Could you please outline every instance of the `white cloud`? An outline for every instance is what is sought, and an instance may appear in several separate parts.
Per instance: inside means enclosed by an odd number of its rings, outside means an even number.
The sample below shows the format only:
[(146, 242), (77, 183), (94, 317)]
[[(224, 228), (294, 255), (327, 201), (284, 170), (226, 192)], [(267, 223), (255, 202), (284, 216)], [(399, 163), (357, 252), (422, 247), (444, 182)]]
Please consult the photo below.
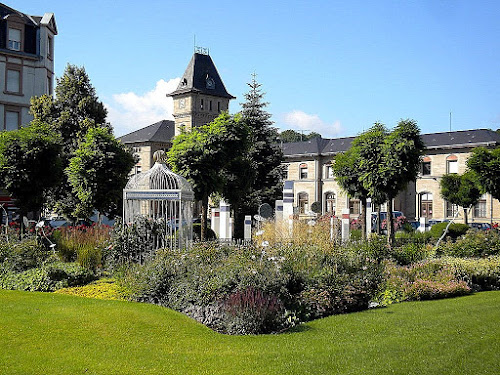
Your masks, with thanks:
[(173, 120), (173, 99), (170, 97), (166, 97), (166, 94), (173, 92), (179, 84), (180, 78), (175, 78), (168, 81), (162, 79), (157, 82), (155, 88), (143, 95), (139, 95), (133, 92), (113, 94), (111, 103), (103, 103), (108, 111), (108, 120), (114, 128), (114, 132), (116, 136), (121, 136), (149, 125), (164, 119)]
[(299, 110), (294, 110), (294, 111), (287, 113), (283, 116), (283, 122), (287, 125), (292, 129), (296, 131), (304, 131), (305, 133), (316, 132), (320, 134), (325, 138), (338, 136), (342, 130), (340, 122), (338, 120), (332, 123), (327, 123), (322, 120), (318, 115), (311, 115)]

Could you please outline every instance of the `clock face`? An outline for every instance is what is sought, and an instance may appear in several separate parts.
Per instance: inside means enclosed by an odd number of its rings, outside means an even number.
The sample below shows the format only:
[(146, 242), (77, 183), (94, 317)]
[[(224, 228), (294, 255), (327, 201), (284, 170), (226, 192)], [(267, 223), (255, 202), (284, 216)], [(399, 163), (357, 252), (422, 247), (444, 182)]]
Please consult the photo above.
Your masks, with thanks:
[(179, 108), (185, 108), (186, 102), (187, 101), (183, 98), (184, 99), (180, 99), (179, 104)]
[(215, 83), (213, 79), (209, 77), (209, 78), (206, 79), (206, 88), (209, 89), (215, 89)]

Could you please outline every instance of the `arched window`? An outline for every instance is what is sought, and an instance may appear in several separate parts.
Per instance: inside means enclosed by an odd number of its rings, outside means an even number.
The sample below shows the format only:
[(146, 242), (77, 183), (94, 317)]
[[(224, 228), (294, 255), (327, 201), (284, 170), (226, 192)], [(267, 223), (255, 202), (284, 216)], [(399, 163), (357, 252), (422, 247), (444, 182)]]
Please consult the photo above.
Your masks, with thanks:
[(433, 210), (433, 197), (432, 193), (424, 192), (419, 195), (420, 207), (420, 217), (423, 217), (432, 218)]
[(457, 174), (458, 172), (458, 157), (455, 155), (450, 155), (446, 158), (447, 166), (447, 173), (452, 173)]
[(361, 211), (360, 208), (360, 200), (358, 199), (349, 199), (349, 206), (350, 214), (359, 215)]
[(325, 193), (325, 201), (326, 205), (325, 210), (326, 213), (330, 213), (335, 214), (336, 206), (336, 200), (335, 193), (333, 192), (329, 192)]
[(307, 193), (303, 192), (302, 192), (298, 194), (298, 201), (299, 209), (299, 213), (303, 214), (305, 213), (309, 210), (308, 195)]

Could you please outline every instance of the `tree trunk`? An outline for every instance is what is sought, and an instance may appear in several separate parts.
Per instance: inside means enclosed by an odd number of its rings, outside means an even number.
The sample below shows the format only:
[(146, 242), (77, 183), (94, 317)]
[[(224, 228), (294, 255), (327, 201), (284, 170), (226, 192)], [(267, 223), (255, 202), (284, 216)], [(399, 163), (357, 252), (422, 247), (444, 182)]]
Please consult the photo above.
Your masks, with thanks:
[(234, 237), (236, 239), (243, 239), (244, 237), (244, 215), (241, 211), (241, 207), (234, 205), (233, 208), (233, 214), (234, 221), (233, 219)]
[(394, 241), (394, 223), (392, 205), (392, 196), (387, 203), (387, 217), (386, 221), (387, 233), (387, 242), (389, 247), (392, 248)]
[(468, 208), (464, 207), (463, 206), (464, 218), (464, 224), (467, 225), (468, 225)]
[(205, 242), (206, 238), (207, 228), (207, 223), (208, 203), (208, 195), (204, 194), (202, 198), (201, 217), (201, 227), (200, 240)]
[(381, 218), (381, 205), (378, 205), (377, 208), (377, 219), (376, 232), (379, 236), (382, 232), (381, 227), (382, 223)]
[(361, 238), (364, 242), (367, 238), (366, 233), (366, 214), (367, 200), (366, 198), (362, 198), (360, 199), (361, 207), (361, 232), (362, 230), (361, 236)]

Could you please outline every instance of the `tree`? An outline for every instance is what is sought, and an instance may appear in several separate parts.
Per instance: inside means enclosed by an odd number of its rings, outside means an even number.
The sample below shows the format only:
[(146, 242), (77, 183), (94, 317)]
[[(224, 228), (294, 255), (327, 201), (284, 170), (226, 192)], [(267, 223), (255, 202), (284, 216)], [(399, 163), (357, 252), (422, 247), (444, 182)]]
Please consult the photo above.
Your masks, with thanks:
[(319, 133), (315, 132), (311, 132), (308, 134), (303, 134), (303, 133), (292, 130), (283, 130), (279, 135), (279, 139), (284, 143), (298, 142), (305, 141), (315, 138), (319, 137), (319, 138), (323, 137)]
[(477, 182), (476, 178), (472, 172), (467, 172), (462, 175), (454, 174), (447, 174), (443, 176), (440, 182), (441, 194), (442, 198), (452, 204), (462, 207), (464, 215), (464, 223), (468, 225), (468, 210), (478, 202), (481, 196), (480, 188)]
[(420, 131), (415, 120), (401, 120), (393, 131), (389, 133), (383, 124), (377, 123), (367, 131), (356, 137), (352, 144), (359, 149), (359, 166), (361, 173), (360, 179), (371, 197), (377, 200), (384, 198), (387, 203), (387, 233), (388, 243), (391, 247), (394, 239), (393, 227), (392, 202), (399, 192), (405, 188), (409, 182), (416, 180), (419, 171), (420, 159), (424, 149), (424, 145), (420, 135)]
[(474, 149), (473, 149), (471, 154), (467, 161), (468, 168), (475, 173), (476, 178), (483, 191), (491, 194), (493, 198), (500, 200), (500, 148), (492, 149), (491, 150), (483, 147), (479, 147)]
[(57, 185), (60, 181), (62, 176), (62, 165), (60, 157), (61, 143), (60, 137), (49, 125), (38, 120), (33, 120), (30, 125), (14, 131), (0, 132), (0, 175), (1, 183), (17, 202), (15, 203), (19, 206), (21, 216), (26, 216), (29, 211), (40, 211), (45, 202), (46, 197), (50, 189)]
[(72, 189), (78, 200), (73, 216), (88, 219), (92, 214), (94, 209), (109, 216), (120, 215), (124, 185), (126, 185), (128, 174), (136, 162), (135, 158), (122, 144), (113, 137), (108, 127), (90, 127), (86, 133), (65, 171)]
[[(56, 97), (54, 98), (46, 95), (32, 99), (30, 110), (36, 120), (47, 122), (58, 134), (62, 143), (61, 157), (63, 169), (67, 170), (81, 143), (85, 143), (87, 134), (92, 129), (102, 127), (108, 129), (111, 137), (111, 126), (106, 121), (107, 112), (102, 102), (100, 102), (84, 68), (68, 64), (62, 77), (57, 79), (57, 84), (55, 89)], [(58, 212), (71, 219), (78, 219), (76, 215), (89, 202), (97, 202), (92, 198), (86, 199), (86, 203), (82, 202), (82, 190), (73, 188), (66, 175), (58, 185), (52, 189), (49, 195), (51, 206)], [(123, 182), (130, 171), (122, 172), (119, 178), (114, 171), (110, 170), (105, 173), (117, 176), (116, 181)], [(107, 188), (93, 182), (87, 181), (105, 192)], [(111, 166), (121, 166), (121, 161), (117, 160), (113, 163), (107, 163)], [(113, 194), (115, 205), (121, 201), (119, 197)], [(119, 158), (124, 155), (114, 153), (115, 157)], [(100, 195), (94, 188), (93, 193)], [(100, 136), (98, 140), (106, 140)]]
[[(168, 152), (168, 161), (174, 172), (181, 174), (189, 180), (192, 185), (196, 199), (200, 200), (202, 204), (201, 227), (201, 240), (205, 240), (207, 225), (208, 199), (212, 193), (223, 193), (225, 185), (230, 186), (237, 184), (241, 187), (245, 181), (236, 181), (235, 169), (237, 165), (245, 164), (244, 158), (247, 153), (245, 148), (248, 143), (248, 129), (240, 116), (231, 116), (227, 113), (223, 113), (210, 123), (193, 129), (189, 132), (183, 132), (174, 138), (172, 147)], [(238, 199), (237, 194), (243, 195), (246, 191), (234, 189), (230, 194), (226, 187), (226, 192), (233, 201)], [(242, 155), (237, 156), (238, 152)]]
[[(250, 89), (245, 95), (245, 101), (242, 105), (242, 111), (241, 113), (243, 120), (250, 130), (249, 139), (249, 146), (248, 156), (255, 172), (255, 176), (252, 180), (248, 193), (241, 202), (241, 212), (236, 214), (238, 216), (245, 214), (252, 214), (256, 212), (261, 204), (267, 203), (274, 207), (274, 201), (280, 198), (282, 193), (281, 181), (283, 173), (282, 167), (283, 155), (281, 148), (278, 141), (276, 129), (272, 127), (271, 115), (265, 109), (268, 103), (263, 101), (264, 94), (261, 89), (261, 84), (256, 81), (255, 75), (253, 75), (252, 80), (248, 85)], [(239, 216), (237, 221), (235, 218), (235, 235), (238, 239), (243, 236), (243, 220)], [(243, 176), (247, 179), (251, 176)]]
[(368, 196), (368, 190), (365, 189), (361, 179), (361, 171), (358, 167), (359, 157), (359, 149), (355, 147), (352, 147), (345, 152), (335, 155), (332, 165), (333, 173), (338, 184), (347, 194), (349, 197), (359, 199), (361, 203), (361, 222), (362, 240), (366, 239), (366, 204)]

